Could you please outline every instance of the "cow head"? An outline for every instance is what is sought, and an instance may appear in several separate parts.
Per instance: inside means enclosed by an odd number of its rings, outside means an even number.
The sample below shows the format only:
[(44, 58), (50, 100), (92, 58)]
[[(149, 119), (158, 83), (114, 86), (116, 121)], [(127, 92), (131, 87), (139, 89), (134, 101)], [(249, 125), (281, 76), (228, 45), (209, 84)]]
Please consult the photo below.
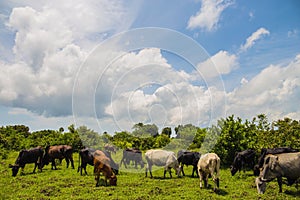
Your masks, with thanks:
[(269, 155), (265, 157), (263, 168), (261, 172), (260, 177), (262, 181), (270, 181), (278, 177), (280, 170), (278, 168), (279, 164), (278, 160), (278, 156), (274, 155)]
[(233, 176), (234, 176), (238, 170), (239, 169), (234, 166), (232, 164), (230, 168), (231, 174)]
[(13, 165), (9, 164), (9, 168), (12, 168), (12, 176), (16, 176), (19, 170), (20, 166), (17, 164)]
[(235, 175), (237, 171), (241, 169), (242, 158), (241, 157), (237, 155), (234, 160), (232, 166), (231, 164), (230, 170), (233, 177)]
[(255, 185), (256, 183), (257, 190), (259, 194), (263, 194), (265, 192), (266, 188), (266, 182), (261, 181), (261, 179), (257, 177), (255, 180)]
[(179, 178), (181, 175), (182, 167), (178, 165), (177, 164), (175, 168), (176, 174)]
[(117, 184), (117, 178), (114, 174), (110, 177), (109, 181), (111, 186), (116, 186)]

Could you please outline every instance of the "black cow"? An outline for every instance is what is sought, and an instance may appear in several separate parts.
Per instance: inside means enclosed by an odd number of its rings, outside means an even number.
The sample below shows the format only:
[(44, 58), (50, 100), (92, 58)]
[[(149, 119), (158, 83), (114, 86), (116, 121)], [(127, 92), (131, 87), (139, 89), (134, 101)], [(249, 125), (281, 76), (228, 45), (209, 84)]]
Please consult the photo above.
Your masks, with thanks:
[(274, 155), (284, 153), (288, 153), (299, 152), (299, 150), (288, 147), (280, 147), (276, 148), (272, 148), (268, 149), (266, 148), (262, 148), (260, 156), (258, 159), (258, 164), (254, 166), (254, 175), (257, 176), (260, 174), (260, 168), (262, 168), (264, 161), (265, 156), (269, 154), (273, 154)]
[(71, 162), (71, 165), (74, 170), (74, 165), (73, 158), (72, 153), (73, 155), (73, 149), (71, 146), (67, 145), (58, 145), (56, 146), (47, 146), (45, 150), (45, 154), (43, 157), (43, 161), (42, 164), (44, 165), (42, 166), (50, 164), (48, 163), (51, 162), (51, 169), (57, 169), (56, 166), (55, 159), (59, 159), (61, 162), (64, 158), (65, 159), (67, 164), (67, 169), (69, 165), (69, 162)]
[(235, 175), (237, 171), (241, 171), (243, 169), (245, 173), (245, 166), (247, 165), (252, 169), (253, 169), (255, 162), (255, 157), (256, 153), (255, 151), (251, 149), (248, 149), (241, 152), (236, 153), (235, 156), (234, 160), (231, 166), (231, 173), (233, 177)]
[(12, 176), (16, 176), (18, 172), (20, 167), (22, 168), (22, 172), (23, 172), (24, 168), (27, 163), (35, 163), (35, 164), (33, 172), (34, 174), (37, 166), (39, 170), (42, 171), (42, 160), (44, 152), (42, 147), (37, 147), (27, 150), (21, 150), (17, 159), (14, 165), (11, 165), (10, 163), (9, 167), (12, 168)]
[(121, 166), (122, 162), (124, 165), (126, 169), (128, 164), (129, 166), (131, 160), (132, 161), (133, 161), (135, 165), (135, 168), (137, 168), (137, 165), (140, 164), (142, 169), (144, 167), (144, 163), (142, 159), (142, 152), (138, 149), (128, 148), (124, 150), (123, 151), (123, 156), (121, 160), (120, 165)]
[[(96, 150), (90, 148), (87, 148), (80, 150), (79, 155), (79, 161), (78, 172), (80, 171), (81, 176), (82, 174), (82, 170), (83, 168), (86, 175), (87, 175), (86, 167), (87, 165), (88, 164), (92, 166), (94, 165), (94, 154)], [(115, 163), (111, 156), (110, 152), (106, 151), (102, 151), (105, 155), (106, 156), (110, 159), (110, 165), (113, 171), (117, 176), (118, 174), (119, 165)]]
[(193, 166), (192, 177), (194, 177), (194, 173), (195, 171), (198, 177), (197, 165), (200, 158), (200, 153), (196, 152), (190, 152), (186, 151), (179, 154), (177, 155), (181, 155), (177, 158), (179, 164), (181, 165), (181, 168), (183, 176), (185, 176), (183, 168), (185, 164), (186, 166), (191, 165)]

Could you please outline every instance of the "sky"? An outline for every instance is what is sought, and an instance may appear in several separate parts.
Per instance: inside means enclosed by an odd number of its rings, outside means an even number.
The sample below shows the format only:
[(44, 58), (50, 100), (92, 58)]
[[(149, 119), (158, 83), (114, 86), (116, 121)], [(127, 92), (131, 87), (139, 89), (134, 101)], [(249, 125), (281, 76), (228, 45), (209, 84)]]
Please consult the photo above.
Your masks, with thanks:
[(277, 1), (265, 0), (167, 0), (163, 1), (117, 0), (67, 0), (63, 1), (53, 0), (12, 0), (0, 2), (0, 126), (20, 124), (29, 125), (30, 131), (65, 128), (74, 123), (76, 127), (84, 125), (100, 133), (105, 131), (112, 134), (117, 131), (131, 131), (135, 123), (155, 124), (161, 129), (168, 126), (173, 128), (181, 124), (191, 124), (201, 127), (207, 127), (216, 123), (218, 119), (233, 115), (250, 120), (259, 114), (265, 113), (269, 120), (273, 121), (287, 117), (300, 121), (300, 2), (296, 0)]

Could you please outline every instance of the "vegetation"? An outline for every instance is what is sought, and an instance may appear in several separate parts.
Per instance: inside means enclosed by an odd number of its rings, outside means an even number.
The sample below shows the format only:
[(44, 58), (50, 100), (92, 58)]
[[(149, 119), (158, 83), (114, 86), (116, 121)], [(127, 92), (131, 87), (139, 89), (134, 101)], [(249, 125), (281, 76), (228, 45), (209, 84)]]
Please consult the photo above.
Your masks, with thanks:
[[(232, 177), (228, 168), (221, 169), (220, 178), (220, 190), (215, 194), (213, 191), (213, 183), (211, 179), (209, 181), (210, 189), (200, 189), (199, 184), (199, 178), (191, 178), (192, 166), (185, 168), (186, 173), (186, 177), (177, 178), (173, 172), (173, 179), (168, 178), (163, 179), (163, 169), (156, 167), (153, 171), (154, 178), (145, 177), (144, 173), (144, 169), (135, 170), (134, 166), (130, 166), (131, 171), (127, 170), (122, 166), (120, 174), (117, 176), (118, 180), (116, 187), (95, 187), (95, 181), (93, 175), (93, 167), (87, 166), (88, 176), (80, 176), (76, 169), (78, 165), (78, 153), (74, 154), (75, 164), (75, 170), (70, 168), (67, 170), (65, 160), (58, 166), (58, 170), (51, 170), (49, 165), (44, 167), (43, 172), (38, 172), (32, 175), (33, 164), (26, 165), (23, 176), (19, 174), (15, 177), (11, 177), (11, 170), (7, 167), (9, 163), (13, 163), (18, 154), (17, 152), (10, 152), (7, 159), (1, 161), (0, 168), (1, 177), (0, 182), (0, 199), (41, 199), (46, 200), (51, 199), (76, 199), (80, 200), (87, 199), (127, 200), (128, 199), (136, 200), (161, 199), (218, 199), (299, 199), (300, 191), (293, 187), (283, 186), (283, 193), (279, 193), (276, 181), (269, 183), (265, 194), (259, 195), (257, 192), (252, 172), (238, 173)], [(116, 154), (112, 155), (115, 161), (120, 161), (121, 157), (121, 150)]]
[[(235, 152), (251, 148), (260, 153), (260, 148), (286, 146), (300, 149), (300, 121), (287, 118), (269, 122), (265, 114), (261, 114), (250, 120), (243, 120), (239, 117), (229, 116), (225, 119), (220, 119), (217, 124), (206, 128), (197, 127), (191, 124), (175, 126), (174, 135), (170, 127), (164, 127), (160, 134), (156, 125), (139, 123), (133, 126), (133, 132), (120, 131), (113, 134), (106, 133), (100, 134), (84, 126), (76, 128), (71, 124), (66, 132), (62, 127), (57, 130), (44, 130), (31, 132), (27, 126), (23, 125), (8, 126), (0, 127), (0, 172), (2, 176), (0, 180), (1, 187), (0, 192), (0, 199), (101, 199), (186, 199), (241, 199), (291, 199), (299, 197), (300, 193), (293, 187), (284, 186), (286, 192), (279, 195), (276, 181), (269, 183), (266, 194), (258, 196), (254, 182), (254, 177), (250, 171), (245, 174), (241, 173), (232, 177), (227, 166), (232, 163)], [(32, 174), (33, 164), (26, 165), (24, 175), (19, 174), (13, 178), (7, 164), (13, 164), (20, 150), (38, 146), (65, 144), (72, 145), (75, 151), (87, 146), (98, 149), (102, 149), (106, 143), (113, 144), (121, 150), (112, 155), (116, 162), (120, 162), (122, 156), (122, 149), (129, 148), (138, 148), (144, 151), (153, 148), (162, 148), (174, 150), (186, 148), (203, 153), (208, 151), (215, 152), (220, 156), (222, 163), (220, 191), (215, 195), (211, 189), (199, 189), (199, 179), (187, 176), (182, 178), (162, 179), (163, 169), (158, 167), (154, 173), (155, 179), (145, 178), (142, 170), (127, 170), (121, 167), (121, 173), (118, 177), (118, 187), (105, 187), (95, 188), (95, 183), (92, 174), (92, 168), (89, 166), (89, 176), (81, 176), (74, 170), (65, 168), (65, 163), (59, 166), (59, 170), (50, 170), (49, 165), (40, 173)], [(74, 153), (76, 163), (79, 155)], [(187, 169), (192, 170), (192, 166)]]

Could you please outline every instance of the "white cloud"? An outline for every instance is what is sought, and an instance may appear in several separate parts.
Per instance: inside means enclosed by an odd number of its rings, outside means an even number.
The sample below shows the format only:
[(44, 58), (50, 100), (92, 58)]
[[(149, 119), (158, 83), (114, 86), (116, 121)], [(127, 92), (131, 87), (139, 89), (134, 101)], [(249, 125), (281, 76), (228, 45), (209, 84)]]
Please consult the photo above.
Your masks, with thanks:
[(229, 106), (228, 113), (238, 113), (239, 116), (249, 118), (258, 114), (264, 113), (269, 115), (270, 120), (276, 120), (288, 116), (300, 119), (299, 111), (298, 111), (300, 95), (300, 54), (291, 62), (285, 66), (276, 65), (278, 66), (271, 65), (263, 70), (255, 77), (248, 81), (244, 81), (243, 84), (232, 92), (228, 94), (228, 102)]
[[(116, 0), (117, 1), (104, 0), (98, 1), (94, 0), (87, 2), (80, 0), (68, 1), (42, 1), (18, 1), (9, 3), (12, 8), (12, 11), (6, 24), (9, 30), (15, 32), (15, 39), (13, 48), (14, 56), (11, 63), (0, 61), (0, 100), (3, 105), (25, 108), (32, 112), (49, 116), (72, 115), (72, 92), (74, 81), (77, 71), (91, 49), (105, 37), (116, 32), (127, 29), (132, 22), (137, 7), (132, 4), (126, 4), (122, 1)], [(92, 46), (85, 46), (89, 44)]]
[(201, 74), (204, 78), (212, 78), (221, 75), (225, 74), (229, 74), (232, 70), (237, 69), (239, 66), (238, 59), (236, 55), (232, 54), (230, 54), (226, 51), (219, 51), (218, 53), (214, 55), (209, 59), (197, 65), (197, 69)]
[(270, 33), (267, 29), (263, 28), (259, 28), (258, 30), (253, 33), (252, 34), (251, 36), (247, 38), (246, 43), (240, 47), (241, 51), (245, 51), (250, 48), (254, 45), (256, 41), (263, 37), (265, 35), (269, 35)]
[(222, 0), (202, 0), (201, 3), (201, 7), (197, 14), (193, 16), (190, 17), (187, 28), (190, 29), (194, 29), (198, 28), (203, 29), (209, 31), (215, 30), (217, 28), (220, 17), (223, 11), (234, 2), (230, 1)]

